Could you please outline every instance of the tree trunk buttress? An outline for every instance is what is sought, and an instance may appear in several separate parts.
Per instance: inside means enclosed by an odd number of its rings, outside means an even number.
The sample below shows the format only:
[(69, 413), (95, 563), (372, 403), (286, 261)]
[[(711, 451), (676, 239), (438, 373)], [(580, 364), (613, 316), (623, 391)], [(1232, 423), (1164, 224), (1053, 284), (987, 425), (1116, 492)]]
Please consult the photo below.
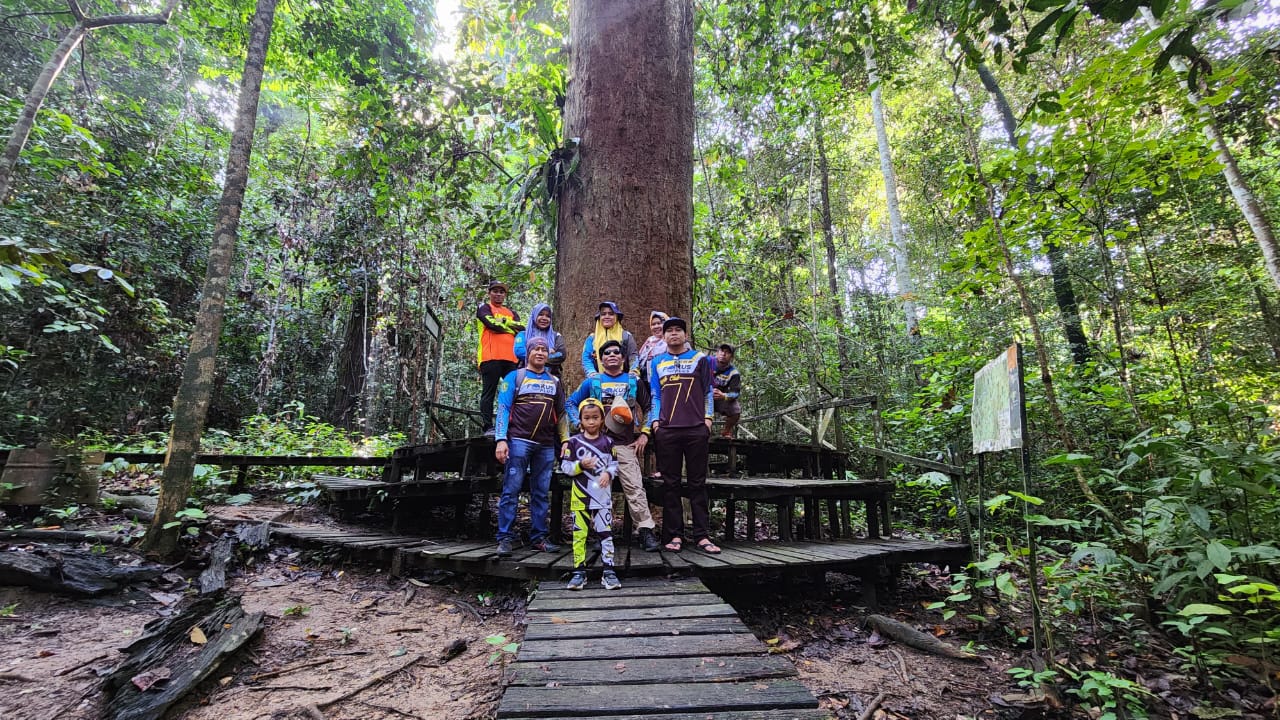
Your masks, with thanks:
[[(1060, 244), (1046, 234), (1042, 239), (1051, 270), (1053, 292), (1063, 330), (1076, 365), (1083, 365), (1091, 359), (1091, 353), (1086, 335), (1083, 330), (1078, 303), (1070, 277), (1065, 254)], [(1016, 150), (1022, 148), (1017, 133), (1017, 120), (997, 80), (984, 63), (978, 63), (977, 72), (982, 84), (995, 102), (1010, 147)], [(1033, 174), (1026, 182), (1032, 190), (1039, 182)]]
[(162, 477), (156, 513), (142, 544), (143, 548), (166, 555), (177, 549), (178, 527), (164, 528), (185, 505), (191, 491), (195, 462), (215, 380), (215, 363), (240, 216), (247, 183), (263, 72), (276, 8), (277, 0), (258, 0), (256, 12), (250, 24), (247, 54), (239, 97), (235, 125), (227, 159), (224, 188), (218, 209), (202, 295), (180, 384), (173, 406), (174, 419)]
[[(616, 300), (625, 315), (623, 324), (641, 344), (648, 335), (648, 313), (655, 308), (686, 319), (695, 338), (698, 331), (691, 318), (694, 273), (692, 251), (693, 116), (693, 9), (687, 0), (592, 0), (570, 2), (570, 73), (565, 110), (566, 136), (579, 139), (579, 165), (560, 196), (554, 309), (557, 329), (564, 335), (569, 356), (565, 364), (565, 377), (572, 389), (581, 378), (580, 351), (601, 300)], [(699, 338), (704, 347), (711, 338)]]

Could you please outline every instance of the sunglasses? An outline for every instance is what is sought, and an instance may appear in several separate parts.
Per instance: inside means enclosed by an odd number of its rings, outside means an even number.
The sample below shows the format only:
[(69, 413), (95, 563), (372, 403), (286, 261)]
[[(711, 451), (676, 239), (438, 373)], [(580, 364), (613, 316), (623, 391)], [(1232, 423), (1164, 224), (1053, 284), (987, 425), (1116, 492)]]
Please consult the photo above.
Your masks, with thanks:
[(615, 355), (619, 356), (623, 355), (621, 351), (616, 349), (610, 349), (602, 352), (603, 356)]

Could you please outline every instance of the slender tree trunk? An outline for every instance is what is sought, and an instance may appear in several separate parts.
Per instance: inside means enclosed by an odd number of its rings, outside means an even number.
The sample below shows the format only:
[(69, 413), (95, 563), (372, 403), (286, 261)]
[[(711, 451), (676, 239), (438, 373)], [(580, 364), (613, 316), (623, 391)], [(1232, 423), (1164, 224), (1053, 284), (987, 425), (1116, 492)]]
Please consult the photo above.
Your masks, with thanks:
[(828, 283), (833, 313), (837, 330), (837, 342), (841, 382), (842, 386), (847, 384), (852, 366), (844, 310), (844, 293), (837, 265), (834, 229), (830, 197), (830, 171), (821, 112), (815, 115), (816, 144), (818, 153), (818, 166), (820, 178), (821, 223), (826, 255)]
[(142, 548), (164, 555), (172, 554), (177, 545), (178, 527), (166, 527), (186, 504), (190, 493), (197, 454), (215, 379), (215, 363), (240, 216), (247, 183), (261, 85), (277, 0), (258, 0), (256, 12), (250, 23), (247, 53), (239, 96), (235, 124), (227, 159), (224, 187), (217, 213), (201, 302), (195, 322), (181, 382), (173, 406), (174, 419), (154, 519), (142, 541)]
[[(1068, 264), (1062, 246), (1047, 232), (1041, 239), (1050, 265), (1055, 301), (1066, 338), (1076, 365), (1083, 365), (1089, 361), (1091, 354), (1081, 321), (1078, 303), (1070, 277)], [(1014, 113), (995, 76), (983, 62), (977, 65), (977, 74), (996, 105), (1010, 148), (1021, 150), (1022, 144), (1017, 132), (1017, 123)], [(1027, 179), (1028, 189), (1034, 189), (1038, 184), (1037, 176), (1033, 175)]]
[(1151, 256), (1151, 252), (1146, 240), (1146, 231), (1142, 223), (1140, 212), (1135, 212), (1134, 217), (1145, 265), (1151, 280), (1153, 296), (1159, 308), (1162, 325), (1165, 331), (1183, 397), (1184, 404), (1191, 422), (1195, 424), (1195, 414), (1178, 346), (1167, 309), (1167, 304), (1163, 290)]
[[(979, 181), (984, 188), (986, 209), (992, 223), (993, 235), (1000, 248), (1006, 271), (1017, 292), (1021, 309), (1030, 327), (1035, 345), (1035, 353), (1047, 406), (1063, 450), (1070, 452), (1076, 446), (1057, 398), (1046, 346), (1034, 303), (1018, 272), (1003, 232), (1003, 226), (997, 205), (996, 192), (982, 168), (977, 141), (973, 129), (962, 119), (961, 123), (965, 133), (969, 154)], [(1082, 494), (1106, 519), (1121, 537), (1130, 538), (1129, 534), (1121, 521), (1092, 489), (1079, 466), (1073, 466), (1077, 484)], [(952, 90), (958, 106), (964, 107), (954, 84)]]
[(334, 425), (346, 428), (354, 427), (364, 394), (369, 368), (369, 359), (374, 326), (373, 320), (378, 300), (378, 290), (375, 272), (371, 282), (367, 273), (363, 280), (368, 286), (362, 285), (360, 291), (352, 299), (337, 374), (338, 383), (333, 414)]
[[(1119, 368), (1119, 380), (1124, 389), (1137, 425), (1141, 429), (1145, 429), (1146, 425), (1143, 421), (1132, 385), (1128, 363), (1128, 351), (1123, 330), (1123, 312), (1120, 296), (1123, 285), (1116, 278), (1113, 264), (1105, 236), (1104, 221), (1100, 216), (1093, 220), (1094, 228), (1094, 236), (1099, 255), (1099, 261), (1103, 271), (1103, 280), (1105, 288), (1105, 299), (1111, 312), (1113, 333), (1116, 345)], [(1102, 216), (1105, 210), (1099, 209), (1097, 215)]]
[[(624, 324), (643, 343), (649, 311), (656, 308), (690, 320), (694, 277), (692, 248), (693, 114), (693, 9), (687, 0), (602, 1), (570, 2), (570, 76), (565, 109), (566, 136), (579, 138), (580, 163), (559, 200), (555, 317), (557, 329), (568, 338), (580, 338), (590, 331), (600, 300), (615, 300), (625, 313)], [(570, 347), (563, 373), (571, 386), (580, 378), (579, 346)], [(696, 337), (698, 329), (690, 322), (690, 330)]]
[[(1216, 154), (1216, 159), (1223, 167), (1222, 172), (1235, 202), (1251, 229), (1262, 252), (1264, 265), (1276, 288), (1280, 291), (1280, 247), (1277, 243), (1273, 227), (1251, 190), (1248, 181), (1241, 172), (1233, 154), (1223, 137), (1213, 109), (1200, 95), (1197, 88), (1191, 86), (1187, 75), (1188, 99), (1195, 108), (1203, 123), (1202, 130)], [(1140, 7), (1140, 11), (1149, 28), (1158, 29), (1161, 25), (1149, 7)], [(1170, 66), (1186, 75), (1188, 67), (1183, 58), (1175, 56), (1170, 61)], [(1160, 38), (1161, 46), (1166, 48), (1171, 39), (1167, 35)]]
[(1227, 227), (1234, 246), (1240, 252), (1241, 264), (1258, 305), (1263, 323), (1263, 328), (1267, 337), (1274, 359), (1280, 360), (1280, 319), (1267, 297), (1265, 284), (1257, 278), (1245, 252), (1234, 224)]
[(888, 140), (878, 67), (875, 56), (874, 42), (869, 35), (864, 42), (863, 49), (871, 92), (873, 123), (875, 127), (881, 169), (884, 182), (891, 237), (891, 244), (899, 295), (902, 301), (907, 333), (910, 338), (917, 339), (919, 335), (917, 311), (914, 299), (914, 285), (910, 271), (905, 234), (899, 205), (899, 201), (890, 145)]
[(76, 0), (68, 0), (69, 11), (75, 20), (75, 24), (67, 30), (59, 44), (30, 89), (0, 161), (0, 204), (4, 204), (7, 200), (12, 183), (12, 178), (22, 150), (34, 127), (37, 115), (52, 86), (62, 71), (74, 50), (78, 47), (88, 32), (97, 28), (128, 24), (166, 24), (174, 11), (179, 0), (169, 0), (161, 12), (154, 15), (116, 15), (93, 18), (86, 18)]

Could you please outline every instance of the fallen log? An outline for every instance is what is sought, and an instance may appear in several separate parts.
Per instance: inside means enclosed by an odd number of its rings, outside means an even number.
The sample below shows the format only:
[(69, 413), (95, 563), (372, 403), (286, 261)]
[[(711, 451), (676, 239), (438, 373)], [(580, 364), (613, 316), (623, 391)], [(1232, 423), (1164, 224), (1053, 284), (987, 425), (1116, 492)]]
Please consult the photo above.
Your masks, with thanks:
[(103, 491), (100, 495), (101, 500), (114, 504), (115, 507), (124, 509), (125, 508), (144, 511), (151, 513), (156, 512), (158, 499), (156, 496), (144, 495), (118, 495)]
[(31, 528), (0, 531), (0, 540), (27, 540), (48, 543), (128, 544), (132, 539), (126, 534), (110, 531), (79, 531), (60, 529), (43, 530)]
[(209, 594), (223, 589), (226, 585), (226, 579), (227, 567), (232, 557), (236, 542), (234, 537), (228, 534), (223, 536), (216, 541), (210, 553), (210, 564), (199, 576), (198, 582), (201, 595)]
[(121, 565), (104, 554), (93, 554), (72, 548), (46, 545), (29, 550), (0, 553), (0, 585), (25, 586), (44, 591), (90, 596), (96, 596), (112, 592), (124, 586), (158, 577), (166, 570), (162, 566), (149, 564)]
[[(104, 717), (114, 720), (159, 720), (167, 709), (214, 672), (223, 661), (238, 650), (263, 628), (263, 612), (245, 613), (238, 598), (202, 597), (177, 615), (155, 621), (147, 626), (148, 633), (124, 649), (129, 656), (104, 682), (107, 698)], [(145, 672), (163, 677), (167, 671), (167, 680), (148, 685), (144, 691), (135, 680)]]
[(918, 631), (903, 623), (879, 614), (872, 614), (867, 617), (867, 623), (880, 634), (910, 647), (941, 656), (973, 662), (981, 662), (981, 657), (964, 651), (942, 641), (931, 635)]

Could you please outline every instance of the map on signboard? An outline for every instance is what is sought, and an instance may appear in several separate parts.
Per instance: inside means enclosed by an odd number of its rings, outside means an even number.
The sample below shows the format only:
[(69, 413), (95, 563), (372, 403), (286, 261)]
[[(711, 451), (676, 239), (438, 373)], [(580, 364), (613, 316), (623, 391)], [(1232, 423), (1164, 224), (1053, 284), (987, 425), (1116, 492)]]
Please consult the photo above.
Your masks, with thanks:
[(1022, 424), (1019, 355), (1016, 344), (987, 364), (975, 374), (971, 424), (972, 430), (972, 446), (974, 454), (994, 452), (1022, 447), (1024, 441)]

